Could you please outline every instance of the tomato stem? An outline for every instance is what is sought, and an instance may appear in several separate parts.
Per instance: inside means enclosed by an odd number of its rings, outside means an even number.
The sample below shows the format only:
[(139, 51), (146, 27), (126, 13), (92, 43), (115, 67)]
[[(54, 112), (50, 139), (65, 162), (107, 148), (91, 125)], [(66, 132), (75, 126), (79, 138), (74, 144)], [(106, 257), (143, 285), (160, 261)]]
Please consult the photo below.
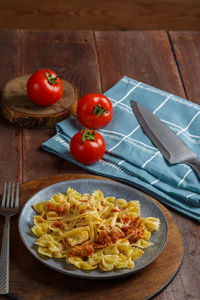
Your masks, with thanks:
[(93, 111), (92, 114), (97, 114), (98, 117), (101, 117), (103, 113), (107, 112), (109, 110), (107, 110), (102, 106), (99, 104), (96, 106), (95, 106)]
[(45, 75), (47, 77), (48, 81), (51, 85), (55, 84), (60, 85), (60, 83), (55, 81), (58, 79), (58, 76), (54, 77), (52, 77), (52, 74), (48, 72), (46, 72)]
[(85, 142), (87, 140), (93, 140), (94, 142), (95, 138), (95, 133), (94, 129), (92, 133), (89, 129), (85, 128), (86, 129), (81, 130), (82, 138), (82, 142)]

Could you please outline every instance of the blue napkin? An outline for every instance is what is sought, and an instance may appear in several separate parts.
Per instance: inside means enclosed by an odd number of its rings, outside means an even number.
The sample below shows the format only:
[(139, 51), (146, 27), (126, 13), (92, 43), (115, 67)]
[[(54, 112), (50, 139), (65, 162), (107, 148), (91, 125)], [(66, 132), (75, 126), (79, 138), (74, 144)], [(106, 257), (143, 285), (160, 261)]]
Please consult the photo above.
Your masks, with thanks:
[(92, 165), (86, 166), (76, 161), (71, 155), (69, 149), (69, 141), (76, 132), (84, 127), (79, 123), (76, 114), (60, 122), (56, 126), (57, 134), (47, 141), (42, 144), (43, 149), (59, 156), (93, 173), (122, 181), (142, 190), (148, 194), (154, 197), (164, 204), (171, 207), (180, 212), (200, 221), (200, 183), (195, 172), (186, 164), (169, 165), (158, 150), (144, 133), (138, 123), (134, 115), (130, 106), (131, 98), (151, 111), (176, 133), (200, 158), (200, 106), (179, 97), (124, 76), (110, 89), (105, 94), (111, 101), (113, 105), (113, 118), (109, 124), (103, 128), (98, 130), (105, 138), (107, 151), (103, 158), (98, 162)]

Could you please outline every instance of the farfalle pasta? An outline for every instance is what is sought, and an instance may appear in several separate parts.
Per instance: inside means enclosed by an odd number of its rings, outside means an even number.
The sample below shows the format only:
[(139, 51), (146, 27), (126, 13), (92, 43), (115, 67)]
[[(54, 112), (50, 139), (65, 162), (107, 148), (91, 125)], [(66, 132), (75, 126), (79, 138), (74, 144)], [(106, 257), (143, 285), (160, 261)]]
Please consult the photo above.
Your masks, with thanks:
[(99, 190), (94, 191), (92, 195), (86, 194), (81, 194), (75, 190), (69, 187), (66, 194), (59, 193), (53, 196), (49, 201), (37, 203), (33, 207), (37, 214), (33, 216), (34, 226), (30, 229), (38, 238), (35, 243), (38, 245), (38, 252), (43, 255), (55, 258), (66, 258), (67, 264), (72, 264), (81, 269), (91, 270), (98, 267), (106, 272), (117, 268), (134, 268), (134, 261), (144, 254), (145, 248), (153, 244), (149, 241), (152, 231), (159, 230), (160, 222), (158, 218), (151, 217), (143, 218), (140, 215), (140, 202), (136, 200), (127, 202), (125, 199), (117, 199), (114, 197), (104, 197), (103, 193)]

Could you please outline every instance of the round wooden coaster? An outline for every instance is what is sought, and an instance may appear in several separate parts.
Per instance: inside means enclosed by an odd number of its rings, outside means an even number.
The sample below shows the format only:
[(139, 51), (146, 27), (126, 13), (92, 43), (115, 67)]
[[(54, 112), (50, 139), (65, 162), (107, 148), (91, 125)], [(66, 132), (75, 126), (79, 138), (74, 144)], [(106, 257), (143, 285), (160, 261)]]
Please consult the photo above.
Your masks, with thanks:
[(31, 75), (25, 75), (13, 79), (6, 83), (2, 91), (1, 109), (3, 117), (10, 121), (12, 123), (16, 125), (21, 127), (32, 128), (53, 128), (56, 123), (76, 112), (77, 102), (77, 90), (75, 86), (71, 83), (67, 81), (62, 79), (64, 90), (63, 97), (56, 103), (50, 106), (45, 107), (37, 105), (31, 101), (27, 94), (26, 85), (28, 80)]
[[(167, 286), (177, 273), (182, 263), (184, 250), (181, 236), (177, 226), (172, 217), (171, 213), (162, 205), (157, 201), (150, 197), (162, 210), (167, 220), (168, 226), (168, 240), (160, 256), (150, 265), (139, 272), (119, 279), (101, 280), (94, 280), (71, 277), (60, 273), (48, 268), (34, 258), (25, 247), (22, 242), (17, 231), (17, 225), (12, 227), (11, 242), (11, 252), (12, 260), (10, 276), (10, 290), (24, 299), (28, 299), (37, 300), (42, 294), (44, 299), (55, 299), (63, 300), (68, 298), (75, 300), (80, 298), (85, 299), (90, 299), (141, 300), (149, 299)], [(65, 175), (60, 175), (43, 178), (22, 184), (20, 187), (20, 210), (29, 198), (44, 187), (61, 181), (85, 178), (91, 178), (109, 180), (111, 179), (85, 174), (67, 174)]]

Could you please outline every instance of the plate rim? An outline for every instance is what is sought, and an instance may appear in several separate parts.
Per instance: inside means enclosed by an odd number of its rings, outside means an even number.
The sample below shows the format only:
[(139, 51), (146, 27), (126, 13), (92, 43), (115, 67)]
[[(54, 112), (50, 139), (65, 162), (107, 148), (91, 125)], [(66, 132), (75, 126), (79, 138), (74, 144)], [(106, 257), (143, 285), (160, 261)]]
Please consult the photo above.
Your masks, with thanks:
[[(128, 276), (141, 271), (155, 261), (160, 255), (164, 249), (166, 245), (168, 238), (169, 228), (168, 224), (167, 219), (164, 213), (157, 203), (148, 195), (134, 187), (127, 184), (112, 180), (108, 180), (95, 178), (77, 178), (75, 179), (69, 179), (57, 182), (49, 185), (39, 190), (35, 193), (26, 201), (21, 210), (18, 221), (18, 230), (23, 243), (28, 250), (31, 255), (44, 265), (49, 268), (66, 275), (79, 278), (88, 279), (100, 280), (115, 279), (122, 277)], [(30, 205), (31, 200), (35, 197), (40, 193), (50, 189), (54, 186), (71, 182), (76, 182), (79, 181), (87, 181), (96, 182), (96, 181), (107, 184), (124, 186), (126, 188), (135, 190), (137, 193), (141, 194), (151, 202), (158, 209), (162, 216), (164, 220), (165, 229), (166, 229), (164, 241), (156, 254), (152, 257), (150, 261), (149, 261), (140, 268), (138, 269), (122, 269), (128, 272), (121, 273), (114, 275), (109, 275), (109, 271), (101, 271), (103, 274), (99, 273), (99, 276), (95, 275), (90, 275), (93, 270), (84, 271), (84, 270), (77, 268), (77, 272), (78, 271), (86, 272), (82, 274), (77, 274), (70, 271), (72, 270), (65, 270), (56, 267), (47, 263), (46, 260), (39, 258), (37, 250), (32, 251), (25, 241), (22, 230), (20, 225), (22, 221), (22, 217), (26, 207)], [(55, 261), (59, 259), (49, 258)], [(157, 201), (159, 200), (154, 199)]]

